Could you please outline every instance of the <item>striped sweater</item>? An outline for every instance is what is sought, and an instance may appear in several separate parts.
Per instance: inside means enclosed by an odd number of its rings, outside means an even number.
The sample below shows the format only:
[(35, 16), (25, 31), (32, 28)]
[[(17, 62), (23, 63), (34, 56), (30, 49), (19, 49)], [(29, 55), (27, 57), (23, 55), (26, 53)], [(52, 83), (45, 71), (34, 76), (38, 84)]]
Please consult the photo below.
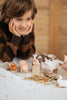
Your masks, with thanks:
[(29, 33), (28, 35), (19, 37), (14, 35), (10, 32), (8, 28), (8, 24), (5, 23), (1, 21), (0, 24), (0, 58), (3, 62), (8, 61), (12, 61), (13, 58), (16, 57), (24, 59), (27, 59), (32, 56), (33, 53), (34, 55), (35, 51), (35, 41), (34, 32)]

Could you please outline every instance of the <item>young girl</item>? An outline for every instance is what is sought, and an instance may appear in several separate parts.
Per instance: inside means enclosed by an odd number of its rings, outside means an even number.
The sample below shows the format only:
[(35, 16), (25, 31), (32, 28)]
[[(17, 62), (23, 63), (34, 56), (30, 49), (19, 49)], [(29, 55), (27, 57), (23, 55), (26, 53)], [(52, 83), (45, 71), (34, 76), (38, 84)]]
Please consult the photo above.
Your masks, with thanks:
[(26, 59), (32, 56), (33, 53), (35, 53), (35, 44), (34, 29), (33, 21), (36, 13), (37, 13), (37, 10), (35, 5), (34, 0), (5, 0), (5, 1), (0, 7), (0, 13), (1, 11), (0, 16), (0, 58), (3, 62), (7, 61), (11, 61), (14, 57), (19, 57), (23, 59)]

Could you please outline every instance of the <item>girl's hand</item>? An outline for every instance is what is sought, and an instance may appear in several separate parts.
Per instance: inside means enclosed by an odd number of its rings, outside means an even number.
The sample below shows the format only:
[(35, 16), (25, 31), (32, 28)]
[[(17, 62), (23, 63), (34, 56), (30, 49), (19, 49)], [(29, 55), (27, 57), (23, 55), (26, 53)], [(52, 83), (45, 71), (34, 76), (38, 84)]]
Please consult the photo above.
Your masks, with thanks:
[(63, 69), (66, 69), (67, 71), (67, 62), (65, 62), (65, 63), (61, 65), (62, 70)]
[(9, 23), (9, 31), (15, 35), (19, 37), (21, 36), (21, 33), (20, 35), (15, 24), (13, 19), (11, 19)]
[(20, 37), (22, 35), (23, 36), (28, 35), (31, 31), (32, 33), (33, 25), (33, 21), (30, 22), (26, 28), (24, 32), (23, 25), (21, 25), (22, 27), (20, 29), (20, 23), (15, 20), (17, 19), (14, 18), (10, 20), (9, 25), (9, 31), (15, 35)]

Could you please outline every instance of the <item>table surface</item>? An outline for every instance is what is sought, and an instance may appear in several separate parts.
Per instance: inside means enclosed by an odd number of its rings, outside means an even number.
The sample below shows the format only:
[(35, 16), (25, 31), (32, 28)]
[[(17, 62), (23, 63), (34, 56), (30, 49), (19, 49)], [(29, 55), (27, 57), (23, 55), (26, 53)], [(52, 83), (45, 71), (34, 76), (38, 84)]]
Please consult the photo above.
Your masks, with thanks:
[[(28, 80), (24, 80), (24, 77), (30, 76), (31, 74), (30, 72), (26, 74), (13, 73), (6, 70), (1, 67), (3, 63), (0, 61), (0, 100), (67, 100), (67, 88), (60, 88), (55, 85), (57, 84), (46, 85), (46, 86), (43, 84), (37, 83), (33, 81)], [(15, 62), (17, 65), (19, 61), (19, 60), (14, 59), (16, 60), (12, 61)]]

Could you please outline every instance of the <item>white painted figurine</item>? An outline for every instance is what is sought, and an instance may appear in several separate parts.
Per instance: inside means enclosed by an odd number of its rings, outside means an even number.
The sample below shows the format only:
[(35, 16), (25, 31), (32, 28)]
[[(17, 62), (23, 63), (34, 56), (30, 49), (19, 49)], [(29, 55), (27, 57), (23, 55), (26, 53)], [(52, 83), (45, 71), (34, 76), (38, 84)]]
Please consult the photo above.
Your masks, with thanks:
[(57, 84), (58, 86), (63, 88), (67, 88), (67, 79), (63, 79), (63, 78), (60, 74), (59, 79), (57, 79)]

